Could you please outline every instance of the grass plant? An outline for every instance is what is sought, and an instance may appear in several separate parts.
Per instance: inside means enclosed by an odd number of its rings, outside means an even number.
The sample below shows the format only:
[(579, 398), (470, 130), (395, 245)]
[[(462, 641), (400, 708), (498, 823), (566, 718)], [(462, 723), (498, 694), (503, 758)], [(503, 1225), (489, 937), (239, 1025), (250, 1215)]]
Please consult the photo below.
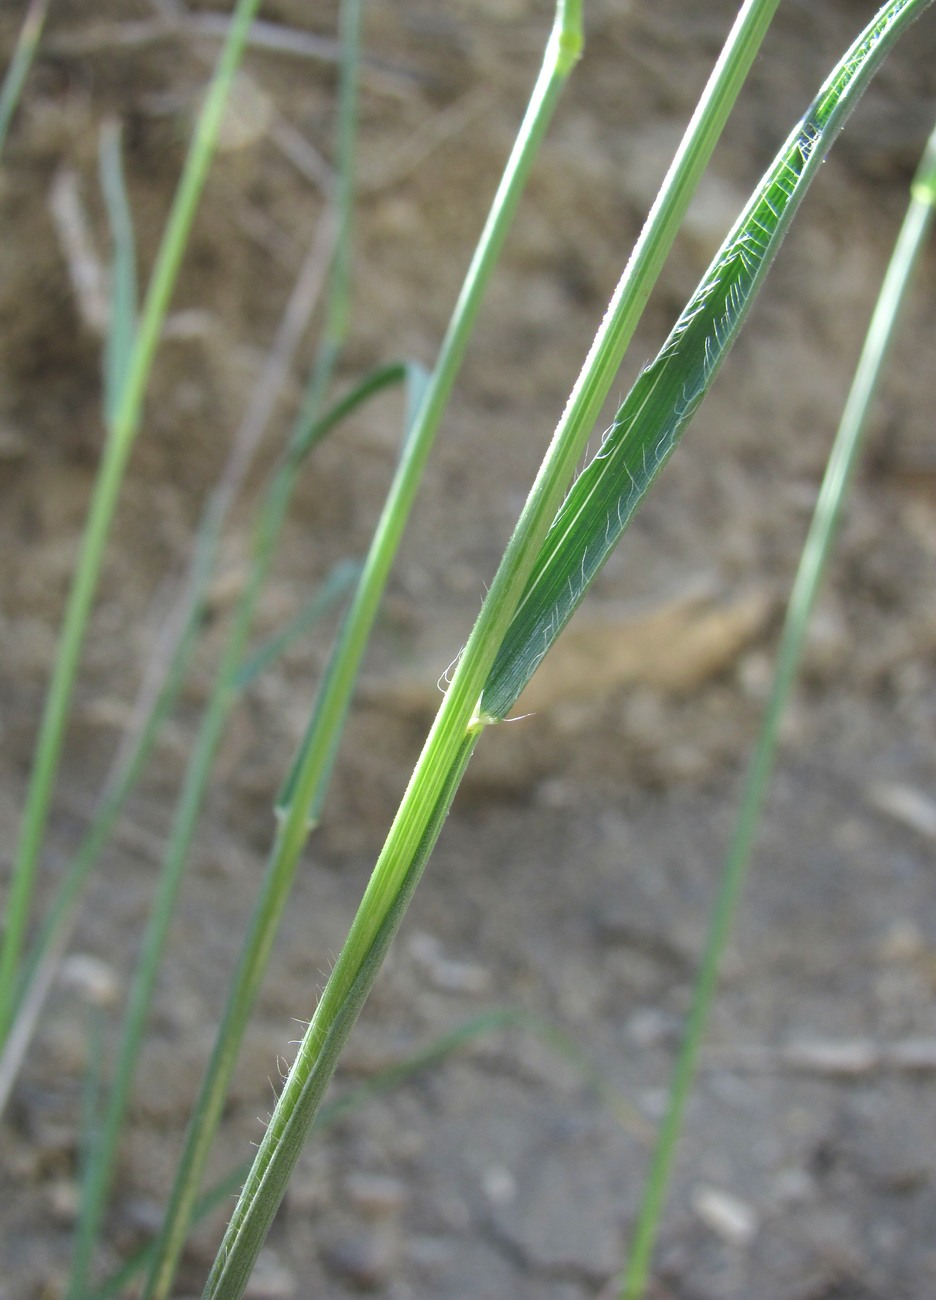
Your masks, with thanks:
[[(503, 720), (582, 600), (715, 379), (800, 203), (843, 123), (888, 51), (931, 0), (889, 0), (835, 68), (763, 177), (654, 361), (638, 377), (589, 464), (573, 483), (573, 476), (694, 192), (777, 8), (778, 0), (745, 0), (605, 314), (423, 748), (344, 946), (325, 986), (240, 1194), (203, 1294), (213, 1300), (235, 1300), (244, 1290), (303, 1144), (312, 1128), (433, 1062), (478, 1034), (529, 1020), (512, 1010), (488, 1013), (327, 1108), (321, 1103), (343, 1048), (431, 854), (474, 749), (486, 728)], [(179, 888), (226, 718), (241, 689), (289, 642), (293, 628), (251, 654), (251, 626), (298, 477), (316, 444), (377, 391), (405, 383), (409, 400), (400, 460), (361, 570), (339, 567), (296, 624), (299, 628), (354, 581), (354, 591), (317, 695), (303, 742), (280, 795), (275, 837), (181, 1157), (161, 1232), (150, 1248), (96, 1294), (116, 1294), (145, 1266), (147, 1300), (169, 1296), (191, 1223), (213, 1199), (203, 1194), (203, 1177), (243, 1038), (307, 838), (319, 819), (364, 652), (440, 422), (474, 330), (478, 310), (559, 96), (583, 49), (582, 0), (559, 0), (543, 64), (431, 374), (405, 361), (379, 369), (335, 400), (331, 395), (350, 321), (357, 79), (360, 65), (361, 0), (344, 0), (333, 238), (328, 289), (317, 352), (299, 414), (257, 510), (248, 583), (239, 601), (184, 778), (128, 1004), (116, 1067), (98, 1128), (100, 1080), (92, 1076), (87, 1091), (90, 1143), (68, 1300), (93, 1295), (93, 1266), (148, 1012)], [(149, 375), (229, 90), (259, 3), (238, 0), (187, 161), (137, 325), (133, 224), (121, 171), (119, 133), (109, 127), (102, 136), (101, 176), (114, 247), (111, 318), (104, 368), (105, 447), (38, 742), (0, 956), (0, 1096), (11, 1081), (47, 976), (63, 950), (75, 902), (172, 707), (194, 644), (229, 493), (208, 503), (178, 636), (160, 687), (34, 945), (24, 960), (36, 876), (75, 676), (111, 520), (140, 421)], [(743, 881), (784, 706), (897, 309), (936, 203), (936, 133), (916, 177), (911, 206), (835, 445), (784, 627), (775, 682), (747, 785), (622, 1291), (623, 1300), (643, 1295), (675, 1145), (725, 941)], [(37, 41), (44, 7), (31, 0), (14, 64), (0, 93), (0, 146)]]
[[(503, 719), (581, 599), (709, 388), (795, 212), (840, 127), (891, 45), (923, 8), (895, 0), (884, 8), (841, 60), (778, 155), (652, 365), (638, 379), (597, 454), (558, 509), (620, 359), (627, 307), (637, 313), (643, 300), (628, 272), (608, 311), (441, 706), (350, 931), (301, 1044), (218, 1253), (204, 1296), (233, 1300), (242, 1293), (339, 1056), (430, 855), (478, 739), (486, 726)], [(715, 116), (731, 102), (728, 58), (722, 58), (704, 105)], [(660, 236), (651, 216), (648, 241), (654, 246)], [(735, 37), (752, 11), (742, 10)], [(700, 156), (684, 148), (678, 162)]]

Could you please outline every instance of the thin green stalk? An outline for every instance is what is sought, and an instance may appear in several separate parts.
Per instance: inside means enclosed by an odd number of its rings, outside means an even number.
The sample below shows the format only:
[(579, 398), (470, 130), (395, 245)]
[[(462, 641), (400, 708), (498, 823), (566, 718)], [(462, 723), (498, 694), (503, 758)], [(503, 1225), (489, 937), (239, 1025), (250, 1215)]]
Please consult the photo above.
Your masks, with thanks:
[[(70, 917), (81, 888), (111, 832), (121, 808), (143, 770), (153, 743), (184, 676), (225, 516), (244, 479), (318, 294), (334, 241), (331, 221), (323, 222), (298, 275), (268, 357), (235, 436), (225, 469), (206, 503), (195, 540), (194, 557), (181, 594), (156, 645), (125, 740), (116, 754), (97, 815), (56, 895), (52, 910), (31, 950), (18, 985), (16, 1019), (0, 1057), (0, 1109), (1, 1113), (44, 999), (36, 981), (49, 985), (49, 968), (66, 944)], [(128, 337), (135, 327), (128, 307), (134, 298), (131, 223), (113, 137), (106, 141), (102, 132), (102, 179), (114, 241), (114, 306), (110, 329)], [(325, 435), (371, 394), (405, 377), (406, 367), (391, 365), (369, 375), (301, 436), (310, 443)], [(108, 347), (105, 392), (119, 390), (123, 368), (119, 347)], [(337, 580), (331, 591), (319, 594), (324, 600), (337, 593)], [(243, 687), (243, 669), (238, 674), (238, 687)]]
[(351, 560), (343, 560), (338, 562), (324, 580), (321, 587), (292, 620), (283, 631), (260, 646), (240, 668), (235, 677), (235, 688), (241, 692), (255, 679), (264, 673), (298, 638), (309, 630), (354, 584), (360, 573), (360, 564)]
[(911, 200), (884, 279), (832, 449), (790, 597), (779, 646), (775, 674), (757, 745), (749, 768), (680, 1051), (674, 1071), (667, 1108), (644, 1189), (627, 1268), (622, 1285), (621, 1300), (640, 1300), (646, 1289), (649, 1270), (686, 1105), (693, 1083), (698, 1052), (716, 989), (719, 965), (746, 877), (766, 789), (775, 756), (781, 719), (798, 671), (808, 623), (831, 551), (842, 507), (859, 456), (871, 406), (917, 261), (932, 224), (936, 202), (936, 133), (934, 129), (911, 189)]
[(226, 644), (223, 659), (186, 770), (154, 898), (150, 909), (127, 1005), (111, 1091), (83, 1196), (77, 1232), (69, 1300), (80, 1300), (87, 1292), (89, 1271), (112, 1180), (116, 1154), (159, 967), (197, 820), (229, 709), (237, 694), (233, 683), (245, 653), (254, 611), (268, 568), (263, 564), (254, 567), (245, 599), (240, 602), (234, 626)]
[[(765, 15), (775, 4), (749, 4), (744, 8), (677, 159), (649, 221), (650, 232), (639, 245), (554, 440), (553, 448), (491, 589), (415, 771), (348, 938), (300, 1049), (209, 1278), (204, 1296), (234, 1300), (242, 1291), (334, 1066), (437, 837), (462, 774), (486, 720), (475, 714), (484, 681), (541, 543), (559, 503), (623, 351), (622, 339), (632, 333), (655, 273), (677, 229), (685, 208), (766, 28)], [(582, 41), (580, 5), (560, 3), (542, 75), (552, 80), (551, 63), (564, 76), (578, 57)], [(283, 853), (298, 853), (304, 841), (306, 809), (314, 807), (314, 783), (298, 779), (280, 837)]]
[(153, 270), (123, 388), (116, 403), (92, 497), (81, 553), (66, 609), (53, 676), (47, 693), (9, 894), (4, 939), (0, 954), (0, 1045), (5, 1041), (11, 1023), (19, 964), (28, 927), (37, 869), (45, 835), (49, 806), (58, 767), (70, 701), (91, 606), (97, 586), (104, 550), (129, 455), (140, 425), (144, 397), (154, 357), (212, 155), (229, 89), (260, 0), (238, 0), (235, 14), (199, 119)]
[[(87, 1279), (113, 1175), (116, 1154), (157, 975), (196, 825), (227, 716), (239, 690), (238, 679), (261, 590), (265, 584), (294, 482), (302, 461), (290, 452), (284, 458), (268, 492), (254, 536), (252, 564), (247, 586), (240, 599), (186, 770), (143, 939), (123, 1023), (113, 1084), (85, 1189), (76, 1236), (70, 1300), (78, 1300), (87, 1290)], [(306, 454), (336, 423), (332, 411), (310, 431), (303, 430), (302, 447)], [(320, 370), (317, 377), (323, 385), (328, 376)], [(361, 386), (360, 393), (373, 392), (372, 386)], [(343, 412), (349, 409), (347, 400), (338, 405)]]
[[(184, 1242), (216, 1126), (219, 1120), (239, 1045), (266, 965), (275, 930), (261, 904), (268, 894), (268, 867), (245, 947), (253, 956), (246, 970), (243, 959), (231, 984), (216, 1047), (190, 1125), (186, 1146), (179, 1164), (159, 1248), (145, 1295), (167, 1295)], [(202, 726), (197, 765), (193, 762), (186, 774), (179, 820), (171, 857), (167, 856), (165, 907), (161, 891), (159, 913), (164, 920), (158, 942), (163, 941), (185, 859), (189, 851), (197, 814), (209, 779), (216, 746), (229, 705), (240, 688), (244, 651), (256, 604), (267, 575), (300, 462), (293, 453), (298, 445), (307, 453), (315, 443), (309, 435), (295, 439), (272, 485), (257, 533), (249, 586), (237, 609), (235, 627), (228, 642)], [(316, 427), (320, 435), (334, 423), (324, 419)], [(256, 939), (257, 929), (265, 924), (261, 939)], [(217, 1099), (213, 1108), (203, 1099)]]
[(29, 0), (11, 60), (0, 90), (0, 156), (3, 151), (11, 120), (21, 96), (26, 79), (38, 48), (50, 0)]
[[(200, 733), (206, 742), (198, 766), (192, 765), (186, 775), (177, 841), (165, 865), (165, 890), (161, 889), (155, 924), (161, 925), (160, 952), (211, 768), (226, 712), (234, 695), (257, 600), (265, 582), (299, 471), (309, 451), (335, 423), (317, 419), (322, 402), (333, 375), (348, 327), (350, 291), (350, 233), (354, 198), (353, 180), (360, 53), (361, 0), (345, 0), (341, 7), (342, 66), (338, 120), (338, 182), (336, 196), (337, 243), (332, 267), (322, 340), (290, 442), (262, 507), (254, 542), (251, 575), (239, 606)], [(147, 1296), (167, 1296), (184, 1242), (216, 1124), (204, 1119), (199, 1101), (177, 1174), (157, 1252), (144, 1290)], [(238, 1028), (230, 1034), (225, 1060), (232, 1066), (252, 1002), (241, 1003), (229, 994), (224, 1022), (234, 1021)], [(270, 950), (267, 943), (256, 977), (257, 987)], [(155, 968), (148, 977), (151, 991)], [(218, 1101), (218, 1118), (224, 1097)]]

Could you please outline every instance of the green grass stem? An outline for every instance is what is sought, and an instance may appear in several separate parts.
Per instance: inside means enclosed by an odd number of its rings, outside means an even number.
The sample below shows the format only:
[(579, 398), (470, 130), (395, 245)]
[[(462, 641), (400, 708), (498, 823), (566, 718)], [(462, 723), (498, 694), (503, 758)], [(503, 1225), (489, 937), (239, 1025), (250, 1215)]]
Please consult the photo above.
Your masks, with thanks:
[[(215, 1262), (204, 1296), (232, 1298), (240, 1295), (339, 1055), (432, 848), (485, 720), (475, 715), (483, 684), (524, 582), (587, 438), (581, 411), (591, 412), (592, 423), (606, 394), (588, 366), (568, 407), (579, 416), (561, 425), (547, 468), (543, 471), (460, 662), (404, 798), (349, 935), (294, 1064)], [(650, 223), (656, 239), (671, 242), (689, 199), (766, 28), (764, 14), (775, 6), (750, 4), (744, 8), (708, 88), (703, 110), (696, 115)], [(607, 338), (589, 356), (609, 386), (614, 374), (610, 359), (622, 334), (634, 326), (662, 258), (658, 251), (637, 257), (614, 301)], [(564, 73), (575, 62), (581, 43), (580, 7), (560, 5), (542, 76), (551, 79), (553, 58)], [(311, 806), (299, 785), (281, 834), (290, 832), (300, 847), (304, 830), (296, 815)]]
[(90, 611), (98, 581), (105, 547), (130, 452), (139, 429), (145, 393), (155, 354), (213, 152), (230, 86), (260, 0), (238, 0), (236, 10), (200, 115), (151, 276), (122, 391), (116, 405), (95, 484), (78, 565), (69, 596), (53, 674), (45, 702), (6, 911), (6, 925), (0, 956), (0, 1045), (5, 1041), (12, 1021), (18, 972), (29, 922), (37, 872), (73, 688)]
[(12, 118), (20, 99), (24, 85), (38, 48), (50, 0), (29, 0), (10, 63), (0, 88), (0, 157), (2, 155)]
[(321, 587), (290, 622), (283, 631), (263, 644), (255, 650), (237, 672), (234, 683), (236, 690), (242, 691), (281, 657), (291, 645), (314, 626), (354, 584), (360, 576), (360, 563), (350, 560), (343, 560), (338, 562), (326, 576)]
[(810, 616), (831, 552), (842, 507), (860, 452), (872, 403), (919, 255), (932, 225), (936, 195), (936, 133), (934, 129), (911, 189), (910, 203), (881, 288), (830, 456), (790, 597), (778, 649), (776, 669), (757, 745), (749, 768), (670, 1091), (668, 1103), (644, 1189), (620, 1300), (640, 1300), (646, 1290), (653, 1251), (686, 1105), (693, 1084), (698, 1053), (717, 985), (718, 970), (746, 876), (765, 794), (775, 756), (781, 720), (797, 674)]
[[(350, 295), (350, 238), (354, 193), (354, 159), (360, 55), (361, 0), (344, 0), (340, 13), (342, 60), (338, 118), (336, 213), (337, 240), (332, 264), (322, 339), (292, 435), (263, 504), (254, 539), (251, 571), (246, 592), (240, 602), (201, 730), (211, 748), (200, 765), (188, 771), (181, 803), (192, 803), (194, 813), (186, 819), (173, 861), (166, 864), (167, 906), (170, 913), (195, 827), (195, 814), (203, 798), (220, 734), (214, 723), (223, 721), (236, 688), (257, 600), (265, 582), (299, 471), (312, 447), (361, 401), (390, 381), (391, 368), (365, 382), (341, 405), (338, 417), (322, 420), (318, 417), (347, 332)], [(241, 961), (231, 986), (219, 1036), (205, 1082), (196, 1103), (155, 1256), (145, 1287), (145, 1296), (167, 1296), (184, 1241), (239, 1046), (267, 962), (276, 924), (270, 927), (266, 941), (253, 945), (251, 962)], [(250, 934), (256, 934), (259, 917), (265, 915), (262, 890), (251, 921)]]
[[(175, 1240), (166, 1254), (178, 1255), (186, 1226), (181, 1197), (191, 1207), (210, 1140), (217, 1122), (243, 1030), (308, 833), (319, 816), (360, 665), (394, 559), (454, 380), (462, 361), (483, 294), (567, 71), (556, 77), (551, 67), (539, 77), (521, 132), (507, 167), (440, 351), (439, 359), (420, 401), (354, 597), (328, 665), (304, 741), (280, 801), (280, 826), (270, 857), (255, 917), (241, 958), (214, 1053), (192, 1123), (182, 1172), (187, 1188), (178, 1190), (180, 1208), (171, 1207), (168, 1228)], [(161, 1285), (170, 1284), (165, 1268)]]
[[(263, 504), (253, 538), (252, 562), (247, 584), (240, 599), (186, 769), (140, 951), (140, 955), (128, 999), (112, 1087), (86, 1184), (76, 1237), (71, 1296), (77, 1300), (87, 1286), (87, 1275), (112, 1178), (117, 1148), (161, 959), (201, 808), (228, 713), (240, 690), (239, 680), (257, 604), (266, 581), (294, 483), (305, 457), (325, 434), (337, 427), (339, 413), (345, 415), (381, 386), (370, 382), (356, 388), (353, 401), (344, 399), (311, 429), (301, 428), (275, 474)], [(326, 382), (325, 372), (318, 371), (318, 381)]]

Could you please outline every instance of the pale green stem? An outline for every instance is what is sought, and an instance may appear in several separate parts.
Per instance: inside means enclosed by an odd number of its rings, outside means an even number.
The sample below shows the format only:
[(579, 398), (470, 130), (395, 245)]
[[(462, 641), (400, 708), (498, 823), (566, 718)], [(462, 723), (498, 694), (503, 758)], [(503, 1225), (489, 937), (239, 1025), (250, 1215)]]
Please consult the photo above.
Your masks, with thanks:
[(748, 868), (765, 792), (775, 756), (781, 719), (798, 670), (810, 615), (831, 551), (842, 506), (860, 452), (869, 412), (916, 262), (930, 228), (936, 199), (936, 134), (934, 130), (912, 187), (911, 200), (878, 298), (829, 460), (793, 586), (778, 651), (776, 670), (761, 730), (746, 781), (678, 1060), (674, 1072), (668, 1104), (645, 1186), (620, 1300), (639, 1300), (645, 1293), (653, 1251), (687, 1101), (692, 1088), (698, 1052), (716, 990), (719, 962), (733, 921)]

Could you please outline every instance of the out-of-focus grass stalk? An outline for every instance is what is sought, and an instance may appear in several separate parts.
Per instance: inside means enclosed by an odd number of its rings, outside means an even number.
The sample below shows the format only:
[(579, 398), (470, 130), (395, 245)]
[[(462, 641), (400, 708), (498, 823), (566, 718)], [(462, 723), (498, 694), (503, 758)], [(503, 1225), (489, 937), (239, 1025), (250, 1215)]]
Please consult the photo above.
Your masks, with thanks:
[(10, 63), (0, 88), (0, 157), (3, 150), (11, 121), (22, 92), (29, 71), (37, 51), (50, 0), (29, 0)]
[[(745, 4), (661, 193), (554, 439), (552, 449), (468, 643), (409, 786), (350, 933), (300, 1049), (209, 1278), (204, 1296), (232, 1300), (241, 1295), (294, 1163), (340, 1053), (433, 846), (485, 719), (474, 715), (484, 682), (550, 522), (555, 514), (658, 270), (775, 8), (775, 3)], [(560, 4), (542, 75), (552, 79), (551, 64), (566, 73), (578, 57), (582, 39), (580, 6)], [(292, 784), (292, 800), (281, 832), (301, 844), (314, 791), (298, 779)]]
[[(337, 240), (331, 271), (324, 332), (310, 381), (290, 442), (267, 490), (253, 535), (251, 563), (247, 584), (240, 598), (186, 772), (144, 938), (125, 1017), (111, 1097), (82, 1206), (74, 1256), (85, 1272), (73, 1274), (72, 1289), (76, 1299), (84, 1285), (110, 1184), (119, 1139), (158, 970), (194, 832), (229, 709), (239, 689), (238, 681), (259, 596), (265, 584), (298, 473), (311, 449), (337, 422), (336, 418), (315, 419), (334, 370), (347, 327), (349, 291), (349, 236), (353, 190), (351, 185), (360, 49), (360, 0), (346, 0), (342, 8), (343, 65), (339, 105)], [(355, 401), (341, 403), (341, 415), (354, 408)], [(375, 388), (364, 384), (360, 392), (368, 394)], [(165, 1286), (171, 1284), (171, 1267)]]
[[(257, 605), (272, 562), (276, 539), (282, 526), (293, 482), (304, 460), (287, 454), (271, 484), (254, 534), (251, 569), (246, 586), (235, 611), (234, 618), (186, 770), (127, 1005), (110, 1097), (82, 1196), (69, 1300), (78, 1300), (86, 1293), (88, 1272), (112, 1178), (116, 1153), (155, 983), (191, 843), (227, 716), (239, 691), (238, 682)], [(303, 448), (307, 453), (334, 422), (319, 421), (306, 435)], [(318, 372), (319, 382), (324, 385), (331, 370)]]
[[(167, 676), (138, 736), (133, 750), (104, 797), (88, 831), (84, 837), (22, 966), (17, 988), (16, 1017), (0, 1058), (0, 1114), (4, 1108), (43, 999), (33, 997), (37, 984), (46, 984), (45, 973), (53, 972), (64, 952), (70, 933), (75, 904), (88, 877), (110, 836), (128, 797), (144, 769), (162, 726), (171, 711), (187, 672), (203, 610), (201, 599), (191, 607), (189, 618), (176, 647)], [(199, 556), (210, 561), (214, 539), (205, 532), (199, 540)], [(203, 564), (197, 569), (199, 588), (204, 593), (209, 569)]]
[(68, 601), (53, 674), (46, 699), (11, 883), (4, 940), (0, 954), (0, 1045), (5, 1041), (12, 1020), (17, 976), (29, 920), (37, 870), (75, 677), (106, 543), (122, 483), (124, 471), (141, 422), (143, 402), (159, 339), (213, 152), (227, 97), (259, 0), (240, 0), (201, 112), (152, 273), (122, 390), (115, 404), (91, 501), (80, 557)]
[(718, 969), (745, 879), (778, 742), (779, 726), (799, 667), (809, 620), (831, 551), (841, 510), (860, 452), (871, 406), (919, 255), (932, 224), (936, 199), (936, 130), (930, 138), (912, 185), (909, 206), (884, 278), (830, 456), (791, 593), (778, 650), (775, 674), (761, 729), (746, 781), (668, 1100), (643, 1194), (620, 1300), (639, 1300), (645, 1293), (652, 1256), (686, 1104), (692, 1088), (698, 1052), (716, 990)]

